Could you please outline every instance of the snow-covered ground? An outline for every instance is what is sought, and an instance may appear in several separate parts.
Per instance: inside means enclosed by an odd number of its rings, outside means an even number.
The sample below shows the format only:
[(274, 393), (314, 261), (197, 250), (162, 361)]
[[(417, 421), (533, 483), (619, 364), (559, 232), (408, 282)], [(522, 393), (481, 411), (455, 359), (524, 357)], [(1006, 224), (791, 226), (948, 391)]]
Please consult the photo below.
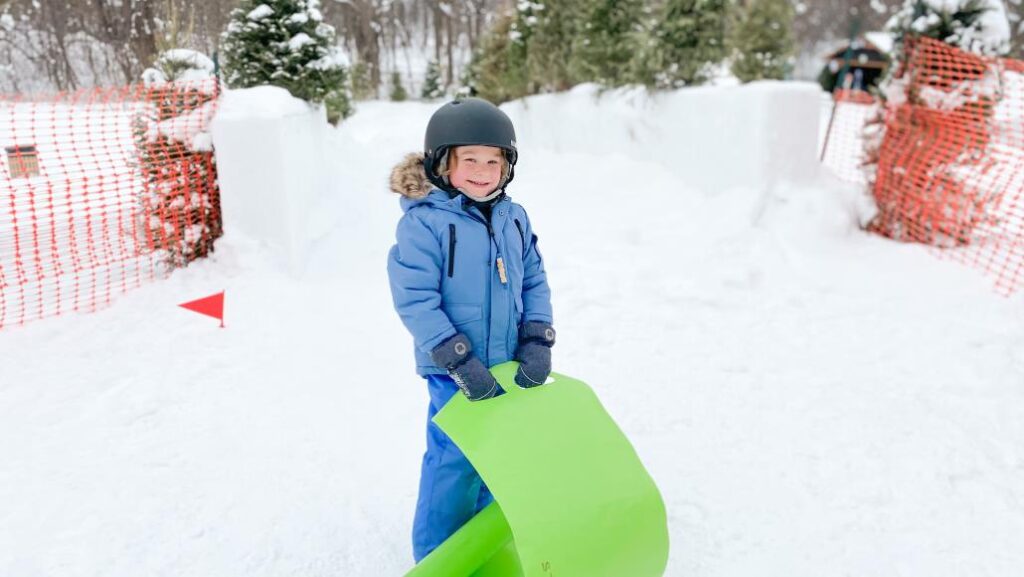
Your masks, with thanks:
[[(857, 192), (824, 176), (812, 183), (697, 189), (676, 170), (638, 156), (524, 145), (511, 194), (529, 209), (552, 282), (558, 340), (555, 369), (589, 382), (629, 436), (662, 490), (668, 509), (672, 544), (670, 576), (1016, 575), (1024, 565), (1024, 299), (999, 297), (976, 271), (932, 257), (925, 248), (871, 237), (857, 229)], [(409, 537), (425, 424), (427, 390), (413, 371), (410, 339), (392, 309), (383, 265), (399, 213), (397, 198), (385, 189), (388, 171), (404, 152), (418, 149), (433, 104), (366, 103), (330, 137), (335, 194), (320, 208), (339, 222), (317, 243), (304, 276), (296, 278), (254, 240), (228, 232), (212, 258), (128, 294), (101, 313), (58, 318), (0, 331), (0, 576), (394, 576), (411, 567)], [(224, 289), (227, 294), (227, 329), (174, 305)]]

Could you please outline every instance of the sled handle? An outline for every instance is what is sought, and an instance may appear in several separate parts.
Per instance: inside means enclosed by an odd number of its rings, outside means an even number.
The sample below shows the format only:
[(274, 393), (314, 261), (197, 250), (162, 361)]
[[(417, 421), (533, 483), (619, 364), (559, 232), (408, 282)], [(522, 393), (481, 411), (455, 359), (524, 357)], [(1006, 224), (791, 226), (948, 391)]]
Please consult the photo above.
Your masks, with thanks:
[(516, 361), (509, 361), (490, 368), (492, 374), (507, 394), (519, 394), (522, 390), (515, 382), (515, 377), (520, 363)]
[[(521, 394), (527, 391), (515, 383), (515, 377), (520, 363), (517, 361), (509, 361), (489, 368), (492, 374), (507, 394)], [(553, 372), (549, 376), (547, 384), (557, 380), (563, 376)], [(536, 387), (533, 389), (540, 389), (544, 387)]]

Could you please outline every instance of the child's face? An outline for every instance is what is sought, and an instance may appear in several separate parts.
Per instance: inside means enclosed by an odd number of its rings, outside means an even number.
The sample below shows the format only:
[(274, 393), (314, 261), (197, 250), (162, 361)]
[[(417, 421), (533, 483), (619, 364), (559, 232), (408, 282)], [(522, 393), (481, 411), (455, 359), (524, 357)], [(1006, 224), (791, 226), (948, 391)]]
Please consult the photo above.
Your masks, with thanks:
[(449, 176), (450, 182), (455, 188), (460, 189), (472, 198), (479, 200), (484, 199), (496, 189), (501, 181), (504, 158), (502, 151), (496, 147), (474, 145), (455, 147), (453, 157), (454, 165)]

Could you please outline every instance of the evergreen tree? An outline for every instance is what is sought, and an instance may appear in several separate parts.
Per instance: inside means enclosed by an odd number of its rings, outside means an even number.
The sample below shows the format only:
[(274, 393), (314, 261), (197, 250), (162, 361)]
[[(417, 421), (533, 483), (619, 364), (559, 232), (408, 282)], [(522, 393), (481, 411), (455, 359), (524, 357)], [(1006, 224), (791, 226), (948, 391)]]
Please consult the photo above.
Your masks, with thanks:
[[(981, 55), (1001, 55), (1009, 52), (1009, 37), (1003, 34), (990, 33), (982, 19), (989, 10), (998, 10), (1005, 20), (1006, 15), (999, 0), (957, 0), (952, 4), (938, 6), (924, 0), (905, 0), (903, 6), (887, 23), (886, 28), (893, 35), (894, 43), (892, 61), (879, 85), (878, 95), (883, 101), (897, 95), (899, 99), (908, 98), (906, 82), (896, 82), (893, 75), (901, 71), (906, 59), (905, 46), (909, 36), (921, 36), (943, 41), (966, 51)], [(873, 123), (881, 124), (882, 119), (880, 115)], [(995, 23), (996, 18), (989, 18), (988, 23)], [(974, 74), (984, 73), (984, 70), (974, 70)], [(969, 71), (965, 69), (961, 73), (967, 75)], [(1009, 22), (1005, 30), (1008, 34)]]
[(215, 77), (215, 65), (206, 55), (189, 49), (170, 49), (161, 53), (152, 66), (143, 72), (142, 79), (147, 86), (158, 85), (168, 82), (185, 82), (196, 81), (201, 82)]
[(513, 13), (500, 17), (492, 29), (482, 38), (479, 48), (474, 54), (464, 81), (464, 88), (459, 92), (473, 94), (497, 104), (525, 96), (527, 93), (526, 46), (521, 32), (513, 27), (516, 17)]
[[(985, 23), (996, 24), (998, 18), (983, 18), (989, 10), (996, 10), (1003, 19), (1007, 17), (999, 0), (962, 0), (941, 5), (923, 0), (906, 0), (900, 10), (891, 18), (886, 27), (894, 37), (893, 61), (879, 85), (878, 96), (883, 102), (910, 102), (916, 106), (934, 106), (920, 98), (919, 92), (903, 73), (906, 60), (905, 42), (910, 35), (917, 35), (932, 38), (946, 42), (960, 49), (980, 55), (1001, 55), (1009, 51), (1008, 22), (1004, 31), (987, 30)], [(867, 121), (864, 140), (864, 157), (869, 186), (873, 190), (886, 126), (885, 107), (880, 107), (874, 116)], [(982, 79), (988, 71), (980, 62), (978, 66), (961, 66), (957, 72), (965, 81)], [(985, 158), (984, 138), (973, 143), (976, 148), (971, 154), (961, 155), (955, 163), (967, 162), (973, 158)], [(989, 133), (989, 128), (983, 126), (963, 133), (984, 135)], [(963, 186), (952, 185), (967, 198), (972, 193), (961, 190)], [(978, 118), (975, 113), (963, 115), (963, 119)], [(988, 122), (988, 116), (983, 116), (981, 122)], [(933, 173), (938, 174), (944, 171), (937, 169)], [(977, 102), (966, 105), (976, 106)]]
[(887, 25), (888, 30), (894, 35), (896, 49), (895, 59), (901, 59), (903, 46), (906, 37), (912, 34), (941, 40), (958, 47), (963, 50), (981, 55), (1005, 55), (1010, 49), (1009, 38), (998, 34), (990, 34), (981, 18), (990, 10), (1003, 10), (998, 0), (959, 0), (954, 4), (937, 5), (926, 0), (906, 0), (901, 9), (892, 17)]
[(390, 98), (392, 101), (399, 102), (407, 100), (408, 94), (402, 83), (400, 72), (394, 71), (391, 76), (391, 83)]
[(732, 6), (731, 0), (666, 0), (654, 21), (649, 38), (649, 48), (641, 57), (642, 61), (638, 63), (638, 75), (644, 83), (662, 88), (677, 88), (683, 86), (702, 84), (711, 78), (715, 67), (724, 60), (727, 54), (725, 32), (729, 10)]
[(329, 119), (333, 122), (351, 113), (344, 58), (335, 43), (335, 29), (323, 22), (318, 0), (242, 0), (240, 6), (232, 11), (228, 27), (222, 38), (225, 78), (229, 87), (240, 88), (269, 84), (285, 88), (294, 96), (307, 101), (326, 104)]
[(138, 228), (142, 250), (156, 254), (168, 269), (186, 266), (195, 259), (205, 256), (214, 251), (214, 241), (223, 235), (216, 164), (209, 135), (199, 123), (193, 121), (183, 133), (168, 134), (161, 126), (178, 121), (206, 107), (219, 96), (219, 86), (213, 81), (202, 83), (167, 81), (150, 76), (146, 81), (147, 88), (143, 96), (150, 105), (133, 117), (132, 128), (137, 154), (136, 168), (141, 172), (143, 186), (137, 198), (141, 206)]
[(634, 80), (634, 59), (641, 46), (644, 5), (642, 0), (582, 0), (580, 25), (574, 41), (570, 72), (575, 81), (590, 81), (613, 87), (626, 84)]
[(178, 6), (168, 2), (165, 7), (166, 12), (161, 18), (160, 30), (154, 37), (154, 42), (160, 52), (152, 66), (144, 71), (142, 75), (143, 82), (150, 87), (167, 82), (207, 82), (217, 75), (216, 64), (207, 56), (200, 52), (182, 47), (195, 44), (195, 19), (194, 6)]
[[(151, 105), (140, 110), (131, 121), (137, 156), (136, 166), (142, 177), (143, 187), (137, 197), (141, 209), (138, 225), (144, 250), (153, 251), (168, 268), (182, 267), (212, 252), (214, 242), (222, 233), (215, 159), (212, 153), (212, 143), (206, 122), (190, 115), (209, 107), (219, 96), (220, 86), (214, 74), (214, 63), (207, 56), (192, 50), (175, 48), (164, 51), (141, 76), (146, 89), (142, 96)], [(168, 131), (162, 127), (176, 123), (179, 130)]]
[(790, 66), (790, 61), (795, 48), (792, 30), (794, 11), (790, 0), (748, 0), (747, 4), (739, 11), (738, 20), (730, 33), (733, 52), (732, 73), (743, 82), (767, 79), (783, 79)]
[(535, 0), (537, 1), (519, 3), (519, 19), (530, 26), (529, 36), (526, 45), (526, 65), (532, 92), (550, 92), (566, 90), (573, 85), (569, 64), (572, 58), (573, 40), (579, 25), (581, 4), (580, 0)]
[[(469, 64), (463, 68), (458, 81), (459, 85), (455, 90), (455, 96), (458, 98), (477, 97), (478, 93), (476, 87), (478, 80), (476, 71), (474, 69), (475, 60), (471, 60)], [(476, 59), (476, 53), (472, 57)]]
[(442, 85), (441, 76), (441, 70), (439, 64), (435, 61), (431, 61), (428, 65), (421, 93), (421, 97), (425, 99), (437, 99), (445, 96), (445, 91)]
[(500, 18), (482, 40), (462, 78), (463, 87), (457, 92), (462, 95), (474, 94), (495, 102), (501, 102), (540, 92), (558, 91), (570, 88), (574, 83), (570, 73), (572, 50), (583, 0), (523, 0), (517, 3), (515, 11)]
[(351, 67), (349, 74), (350, 76), (350, 89), (353, 99), (357, 100), (367, 100), (376, 97), (376, 88), (372, 84), (368, 68), (365, 62), (360, 61)]

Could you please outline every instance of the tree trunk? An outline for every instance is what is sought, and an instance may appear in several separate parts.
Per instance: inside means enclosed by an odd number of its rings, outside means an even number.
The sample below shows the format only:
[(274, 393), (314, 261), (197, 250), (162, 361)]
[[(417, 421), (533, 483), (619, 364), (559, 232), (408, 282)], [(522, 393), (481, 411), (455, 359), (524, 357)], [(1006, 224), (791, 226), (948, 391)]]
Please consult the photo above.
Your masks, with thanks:
[(453, 19), (450, 14), (446, 14), (445, 22), (446, 36), (446, 49), (447, 64), (445, 72), (445, 87), (449, 87), (453, 85), (454, 65), (454, 50), (453, 23)]
[(135, 2), (125, 2), (124, 6), (130, 10), (134, 6), (138, 11), (127, 15), (127, 28), (133, 57), (129, 65), (130, 76), (126, 78), (126, 83), (136, 82), (144, 69), (152, 65), (158, 56), (156, 44), (156, 26), (152, 3), (148, 0), (135, 0)]
[(435, 0), (432, 6), (433, 25), (434, 35), (434, 43), (435, 61), (439, 63), (442, 61), (443, 31), (443, 13), (440, 7), (440, 0)]

